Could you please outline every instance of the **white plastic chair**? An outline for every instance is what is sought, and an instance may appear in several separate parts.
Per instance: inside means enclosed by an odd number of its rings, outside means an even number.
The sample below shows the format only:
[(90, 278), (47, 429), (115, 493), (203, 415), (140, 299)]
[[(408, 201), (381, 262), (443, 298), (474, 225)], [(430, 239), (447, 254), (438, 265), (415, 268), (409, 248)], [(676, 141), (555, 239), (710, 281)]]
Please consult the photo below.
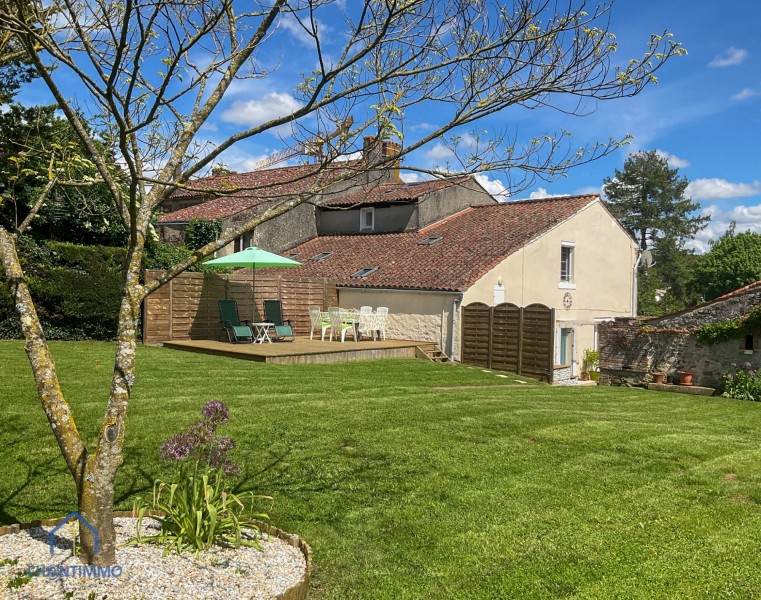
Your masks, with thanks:
[(354, 333), (354, 325), (351, 323), (347, 323), (343, 322), (340, 308), (336, 307), (329, 307), (328, 311), (331, 330), (330, 341), (332, 341), (334, 333), (341, 342), (345, 341), (346, 332), (350, 330)]
[(311, 323), (310, 339), (311, 341), (315, 330), (321, 330), (321, 339), (323, 342), (325, 333), (331, 326), (330, 321), (324, 321), (319, 307), (315, 305), (309, 307), (309, 311)]
[(374, 341), (375, 339), (375, 330), (374, 325), (375, 321), (375, 317), (372, 313), (372, 306), (361, 306), (359, 314), (359, 321), (358, 330), (360, 339), (365, 334), (371, 334)]
[(388, 313), (389, 311), (387, 307), (378, 307), (376, 321), (375, 326), (378, 332), (378, 336), (385, 341), (386, 337), (386, 328), (388, 317)]

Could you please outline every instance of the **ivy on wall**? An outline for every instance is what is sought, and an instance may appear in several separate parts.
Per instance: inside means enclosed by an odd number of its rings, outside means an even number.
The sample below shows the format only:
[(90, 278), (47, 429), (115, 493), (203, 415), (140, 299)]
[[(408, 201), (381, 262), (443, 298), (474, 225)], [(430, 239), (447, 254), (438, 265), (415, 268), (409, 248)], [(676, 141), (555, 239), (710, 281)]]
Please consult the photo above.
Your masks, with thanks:
[(703, 325), (696, 328), (695, 333), (697, 340), (706, 344), (713, 344), (737, 338), (745, 334), (750, 330), (761, 329), (761, 306), (756, 306), (748, 315), (728, 321)]

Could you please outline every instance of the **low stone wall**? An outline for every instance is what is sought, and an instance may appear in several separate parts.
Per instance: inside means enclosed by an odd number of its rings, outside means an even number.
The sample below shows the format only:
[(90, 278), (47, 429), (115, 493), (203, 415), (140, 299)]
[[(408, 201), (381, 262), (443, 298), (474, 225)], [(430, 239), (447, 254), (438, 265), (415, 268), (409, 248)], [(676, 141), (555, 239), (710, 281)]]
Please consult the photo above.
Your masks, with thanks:
[[(611, 322), (599, 324), (599, 335), (601, 380), (612, 385), (637, 386), (652, 382), (651, 372), (691, 371), (695, 384), (711, 387), (721, 387), (722, 373), (732, 370), (733, 365), (742, 366), (748, 363), (753, 369), (761, 368), (761, 349), (759, 345), (760, 331), (747, 331), (735, 339), (715, 344), (706, 344), (699, 342), (695, 334), (697, 328), (706, 324), (730, 321), (746, 315), (756, 306), (761, 305), (761, 285), (746, 291), (742, 290), (728, 297), (698, 306), (693, 309), (642, 322), (632, 318), (618, 318)], [(753, 335), (753, 347), (751, 351), (746, 350), (746, 335)]]

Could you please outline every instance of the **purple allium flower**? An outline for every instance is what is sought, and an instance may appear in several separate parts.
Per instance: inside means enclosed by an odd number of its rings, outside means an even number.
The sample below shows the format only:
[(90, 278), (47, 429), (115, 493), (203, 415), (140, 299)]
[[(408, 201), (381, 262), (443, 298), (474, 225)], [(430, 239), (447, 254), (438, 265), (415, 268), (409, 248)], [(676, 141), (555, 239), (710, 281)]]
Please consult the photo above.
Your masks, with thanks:
[(214, 425), (218, 425), (226, 423), (229, 418), (229, 412), (227, 407), (223, 403), (218, 400), (212, 400), (205, 405), (202, 410), (204, 418)]
[(240, 467), (236, 464), (226, 460), (222, 466), (222, 470), (226, 477), (230, 477), (236, 475), (238, 475), (241, 471)]
[(751, 371), (752, 369), (752, 364), (749, 362), (745, 362), (743, 366), (743, 368), (747, 371)]
[(197, 421), (196, 423), (192, 424), (188, 430), (187, 434), (193, 442), (195, 446), (200, 446), (205, 445), (212, 441), (214, 437), (214, 432), (212, 427), (206, 421)]
[(161, 457), (166, 460), (182, 461), (189, 457), (195, 446), (191, 439), (185, 434), (176, 434), (163, 442), (161, 449)]
[(217, 448), (222, 452), (227, 452), (235, 448), (236, 442), (230, 437), (219, 437), (216, 441)]

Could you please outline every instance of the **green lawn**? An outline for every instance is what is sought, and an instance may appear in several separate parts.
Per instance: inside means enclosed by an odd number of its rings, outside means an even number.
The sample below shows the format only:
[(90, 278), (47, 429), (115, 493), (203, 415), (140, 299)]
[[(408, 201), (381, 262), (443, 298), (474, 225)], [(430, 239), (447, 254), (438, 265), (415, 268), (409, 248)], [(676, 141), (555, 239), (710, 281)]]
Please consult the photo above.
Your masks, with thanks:
[[(130, 509), (133, 494), (146, 492), (153, 478), (168, 474), (157, 455), (161, 440), (197, 419), (201, 405), (213, 398), (228, 403), (233, 418), (224, 431), (240, 442), (234, 457), (245, 466), (244, 486), (274, 496), (273, 523), (303, 536), (314, 548), (314, 598), (745, 598), (761, 596), (761, 570), (758, 566), (761, 543), (761, 404), (614, 388), (552, 388), (539, 384), (521, 384), (479, 369), (417, 361), (366, 362), (326, 366), (266, 365), (148, 347), (140, 349), (137, 381), (128, 424), (125, 464), (116, 483), (119, 508)], [(20, 342), (0, 343), (0, 522), (64, 515), (76, 506), (74, 492), (34, 392), (30, 370)], [(53, 343), (63, 386), (83, 432), (94, 435), (108, 389), (113, 348), (101, 343)], [(435, 386), (479, 386), (465, 389), (437, 390)]]

